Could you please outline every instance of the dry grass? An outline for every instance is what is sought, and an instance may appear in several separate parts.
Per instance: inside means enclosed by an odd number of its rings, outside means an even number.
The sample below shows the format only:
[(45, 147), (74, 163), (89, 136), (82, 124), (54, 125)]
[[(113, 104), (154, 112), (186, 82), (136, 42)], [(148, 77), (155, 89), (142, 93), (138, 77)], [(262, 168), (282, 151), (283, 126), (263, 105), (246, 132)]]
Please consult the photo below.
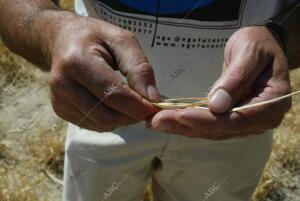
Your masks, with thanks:
[[(272, 154), (260, 184), (257, 189), (254, 199), (256, 201), (282, 201), (280, 200), (289, 201), (298, 201), (300, 197), (300, 124), (300, 96), (295, 96), (293, 99), (293, 107), (286, 116), (281, 125), (277, 130), (274, 141)], [(300, 69), (291, 72), (290, 74), (292, 82), (292, 86), (293, 90), (300, 90)]]
[[(1, 75), (0, 80), (0, 201), (56, 201), (61, 200), (61, 196), (62, 188), (45, 174), (45, 169), (60, 180), (62, 177), (62, 171), (64, 148), (64, 143), (66, 123), (55, 116), (52, 110), (49, 100), (49, 94), (47, 86), (47, 74), (41, 72), (21, 58), (10, 53), (4, 46), (0, 44), (0, 71)], [(252, 201), (298, 201), (300, 196), (300, 115), (300, 95), (293, 98), (293, 108), (286, 116), (282, 124), (276, 133), (273, 152), (264, 174)], [(291, 73), (293, 91), (300, 90), (300, 70), (296, 70)], [(64, 0), (63, 5), (70, 8), (72, 4), (71, 0)], [(144, 201), (150, 201), (151, 197), (148, 186), (148, 192)]]
[(0, 71), (1, 75), (0, 82), (0, 201), (37, 201), (60, 200), (61, 194), (61, 187), (54, 185), (44, 172), (44, 168), (54, 173), (57, 177), (62, 178), (62, 169), (64, 149), (64, 140), (66, 123), (56, 117), (53, 112), (49, 100), (47, 82), (47, 74), (41, 72), (21, 58), (12, 54), (0, 43)]

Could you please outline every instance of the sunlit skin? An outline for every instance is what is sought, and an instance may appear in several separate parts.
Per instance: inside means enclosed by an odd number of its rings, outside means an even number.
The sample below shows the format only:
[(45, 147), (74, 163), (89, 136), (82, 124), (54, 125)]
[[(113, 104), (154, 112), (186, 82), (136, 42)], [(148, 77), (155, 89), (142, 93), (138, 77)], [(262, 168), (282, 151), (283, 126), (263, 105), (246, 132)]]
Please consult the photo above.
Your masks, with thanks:
[[(287, 61), (283, 53), (279, 39), (263, 26), (255, 26), (239, 29), (228, 42), (225, 49), (225, 58), (222, 75), (215, 84), (209, 96), (209, 104), (210, 112), (196, 109), (168, 110), (161, 111), (150, 103), (154, 101), (159, 101), (160, 97), (155, 82), (155, 74), (146, 56), (132, 33), (97, 19), (78, 16), (70, 12), (62, 11), (49, 0), (0, 0), (0, 28), (1, 36), (7, 46), (13, 51), (39, 66), (44, 70), (50, 71), (49, 80), (53, 109), (60, 117), (81, 127), (100, 132), (109, 131), (143, 121), (147, 121), (148, 127), (153, 130), (192, 137), (213, 139), (218, 140), (243, 135), (259, 134), (268, 129), (276, 127), (281, 121), (285, 113), (290, 107), (290, 100), (285, 101), (237, 113), (226, 113), (233, 105), (262, 101), (284, 95), (290, 91)], [(223, 97), (227, 96), (230, 104), (218, 101), (214, 96), (217, 89), (222, 89)], [(127, 79), (130, 86), (124, 85), (114, 70), (120, 70)], [(300, 51), (294, 51), (298, 56)]]
[[(266, 27), (249, 27), (247, 28), (242, 28), (233, 35), (228, 42), (225, 49), (225, 59), (222, 74), (213, 87), (208, 99), (212, 100), (214, 94), (217, 89), (222, 89), (232, 96), (232, 102), (230, 106), (239, 105), (267, 100), (287, 94), (290, 90), (290, 86), (287, 61), (278, 41), (270, 32)], [(280, 102), (234, 113), (223, 113), (222, 109), (210, 102), (210, 111), (192, 108), (179, 110), (165, 110), (158, 113), (147, 122), (150, 129), (192, 137), (197, 137), (213, 139), (224, 139), (241, 135), (259, 134), (268, 129), (276, 127), (279, 125), (285, 113), (290, 107), (290, 100), (285, 100)]]

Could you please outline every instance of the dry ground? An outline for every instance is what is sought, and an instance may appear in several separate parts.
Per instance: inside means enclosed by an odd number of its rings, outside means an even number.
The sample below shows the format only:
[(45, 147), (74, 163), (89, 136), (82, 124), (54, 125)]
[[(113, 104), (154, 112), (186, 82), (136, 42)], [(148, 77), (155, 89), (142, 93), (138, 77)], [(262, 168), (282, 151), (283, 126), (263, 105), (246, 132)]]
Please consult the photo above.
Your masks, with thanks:
[[(1, 43), (0, 46), (0, 196), (0, 201), (56, 201), (60, 200), (62, 188), (59, 182), (62, 177), (63, 158), (64, 150), (63, 144), (65, 137), (66, 123), (54, 115), (49, 100), (49, 93), (47, 85), (47, 74), (41, 72), (24, 60), (8, 51)], [(272, 155), (269, 161), (263, 176), (254, 196), (252, 201), (300, 201), (300, 101), (300, 96), (293, 98), (293, 107), (287, 115), (281, 125), (276, 132)], [(290, 72), (292, 82), (293, 90), (300, 90), (300, 69)], [(69, 0), (65, 0), (63, 5), (70, 8), (73, 3)], [(145, 200), (150, 201), (148, 194)]]

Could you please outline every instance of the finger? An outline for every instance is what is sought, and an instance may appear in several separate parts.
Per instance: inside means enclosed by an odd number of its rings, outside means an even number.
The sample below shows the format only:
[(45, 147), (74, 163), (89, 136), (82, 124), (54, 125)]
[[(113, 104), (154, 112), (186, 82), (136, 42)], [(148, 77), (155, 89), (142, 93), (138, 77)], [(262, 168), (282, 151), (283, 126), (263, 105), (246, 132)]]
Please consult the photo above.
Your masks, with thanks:
[(104, 104), (96, 97), (89, 92), (81, 86), (75, 83), (74, 83), (72, 88), (65, 94), (67, 99), (71, 102), (72, 101), (75, 106), (79, 110), (84, 114), (84, 118), (92, 119), (91, 120), (95, 125), (99, 125), (102, 130), (116, 128), (126, 126), (137, 123), (137, 121), (123, 114), (108, 107)]
[[(218, 115), (214, 114), (207, 110), (199, 109), (195, 108), (185, 109), (177, 111), (173, 111), (167, 110), (157, 113), (153, 118), (149, 125), (152, 129), (165, 132), (172, 133), (181, 133), (181, 131), (177, 131), (179, 124), (189, 127), (190, 129), (187, 133), (196, 133), (205, 135), (209, 135), (222, 137), (240, 135), (255, 134), (278, 126), (282, 118), (282, 113), (281, 109), (278, 109), (276, 105), (269, 105), (265, 106), (251, 110), (225, 114)], [(274, 111), (272, 115), (269, 114), (269, 111)]]
[[(167, 132), (181, 133), (177, 130), (181, 125), (188, 127), (188, 133), (192, 133), (195, 132), (199, 134), (210, 135), (216, 135), (232, 134), (231, 127), (235, 126), (229, 124), (230, 121), (228, 115), (222, 115), (217, 119), (213, 114), (206, 110), (197, 109), (191, 108), (193, 109), (186, 109), (175, 111), (177, 110), (165, 110), (158, 113), (153, 117), (151, 123), (147, 125), (149, 125), (151, 129)], [(226, 130), (225, 128), (226, 125)]]
[[(233, 137), (242, 136), (254, 135), (259, 134), (265, 131), (265, 129), (257, 129), (249, 131), (244, 131), (244, 133), (234, 132), (228, 130), (220, 129), (216, 129), (212, 127), (204, 129), (198, 129), (199, 125), (195, 126), (190, 122), (179, 120), (174, 119), (174, 117), (178, 112), (171, 110), (164, 110), (156, 115), (150, 120), (148, 120), (147, 125), (149, 128), (156, 131), (185, 136), (193, 138), (199, 138), (215, 140), (223, 140), (228, 139)], [(219, 122), (214, 121), (214, 124), (217, 124)]]
[[(290, 93), (291, 89), (289, 78), (288, 67), (286, 60), (283, 55), (275, 56), (273, 61), (257, 79), (243, 99), (238, 104), (238, 106), (270, 100)], [(284, 114), (284, 113), (288, 111), (291, 106), (291, 98), (282, 100), (276, 106), (279, 108), (274, 108), (274, 112), (278, 111)], [(273, 117), (275, 115), (272, 111)]]
[(264, 70), (272, 61), (272, 56), (265, 52), (260, 49), (260, 47), (253, 47), (253, 44), (247, 44), (247, 43), (234, 48), (233, 48), (229, 54), (230, 60), (224, 64), (228, 67), (223, 72), (219, 79), (215, 83), (209, 95), (209, 107), (212, 112), (217, 113), (223, 113), (229, 110), (232, 106), (236, 104), (243, 95), (255, 81)]
[(273, 67), (270, 73), (268, 74), (271, 74), (270, 83), (269, 81), (268, 85), (273, 87), (278, 94), (277, 98), (279, 96), (285, 95), (291, 91), (291, 88), (289, 74), (289, 69), (286, 57), (285, 56), (282, 52), (277, 52), (274, 58), (272, 65)]
[(72, 104), (65, 100), (62, 96), (57, 94), (55, 92), (51, 94), (51, 100), (54, 112), (62, 119), (72, 123), (75, 125), (79, 126), (79, 127), (95, 131), (99, 131), (92, 122), (88, 118), (84, 119), (83, 118), (84, 115)]
[(109, 36), (112, 38), (106, 42), (110, 50), (115, 57), (118, 66), (120, 70), (127, 78), (129, 86), (145, 98), (152, 101), (160, 101), (160, 96), (156, 86), (154, 71), (133, 33), (123, 30), (116, 36)]
[[(277, 127), (280, 123), (285, 113), (290, 107), (290, 100), (284, 100), (279, 102), (278, 102), (256, 107), (251, 109), (243, 110), (238, 112), (234, 112), (223, 114), (215, 114), (211, 113), (207, 110), (195, 109), (191, 109), (183, 110), (174, 118), (181, 122), (186, 121), (187, 125), (198, 127), (199, 130), (203, 129), (207, 130), (212, 128), (215, 130), (222, 132), (222, 131), (232, 133), (239, 133), (256, 132), (257, 128), (259, 130), (265, 129), (263, 130), (271, 129)], [(247, 104), (251, 104), (273, 99), (279, 96), (283, 92), (276, 87), (270, 86), (264, 86), (256, 89), (251, 92), (245, 99), (242, 103), (242, 105)]]
[(193, 128), (199, 132), (207, 133), (207, 134), (211, 133), (217, 136), (223, 136), (244, 135), (250, 133), (257, 133), (262, 130), (266, 130), (274, 127), (271, 123), (271, 119), (264, 119), (262, 124), (263, 110), (258, 111), (258, 110), (253, 111), (241, 112), (230, 113), (226, 114), (216, 115), (212, 113), (207, 110), (197, 109), (188, 109), (180, 112), (174, 117), (176, 121), (182, 124)]
[[(219, 115), (211, 113), (207, 110), (204, 110), (192, 108), (177, 111), (171, 110), (162, 111), (155, 115), (149, 124), (149, 127), (156, 130), (171, 133), (176, 133), (184, 135), (202, 135), (213, 136), (214, 138), (223, 137), (242, 136), (263, 133), (265, 130), (277, 127), (280, 123), (284, 114), (290, 107), (290, 100), (285, 100), (283, 101), (233, 113), (223, 114)], [(272, 99), (285, 94), (289, 92), (290, 88), (288, 76), (284, 62), (278, 57), (276, 57), (271, 65), (262, 73), (253, 86), (250, 91), (251, 91), (241, 104), (250, 104)]]
[(85, 119), (90, 119), (93, 123), (95, 127), (102, 131), (107, 130), (112, 130), (116, 128), (130, 125), (137, 122), (137, 121), (127, 116), (108, 107), (104, 104), (96, 97), (89, 92), (77, 83), (72, 83), (67, 91), (65, 89), (63, 96), (68, 100), (70, 104), (72, 104), (83, 114), (80, 121), (82, 121)]
[(87, 90), (89, 91), (108, 107), (121, 113), (135, 120), (144, 120), (158, 111), (153, 105), (144, 99), (122, 82), (121, 78), (117, 75), (111, 67), (107, 64), (105, 60), (100, 57), (96, 56), (92, 57), (87, 56), (85, 57), (81, 57), (81, 61), (77, 61), (76, 63), (80, 67), (74, 68), (71, 72), (71, 77), (74, 79)]

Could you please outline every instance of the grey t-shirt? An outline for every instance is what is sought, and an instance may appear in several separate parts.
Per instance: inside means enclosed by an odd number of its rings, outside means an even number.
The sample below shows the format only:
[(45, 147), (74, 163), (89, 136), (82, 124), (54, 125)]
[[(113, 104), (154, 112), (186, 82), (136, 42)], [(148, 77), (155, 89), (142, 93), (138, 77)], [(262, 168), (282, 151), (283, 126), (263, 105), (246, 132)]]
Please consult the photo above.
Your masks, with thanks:
[(223, 56), (224, 48), (227, 40), (236, 30), (244, 26), (252, 25), (263, 21), (275, 15), (290, 4), (292, 0), (232, 0), (228, 1), (224, 0), (162, 0), (76, 0), (75, 7), (77, 14), (99, 18), (133, 32), (137, 37), (141, 45), (149, 59), (155, 71), (158, 88), (162, 94), (172, 97), (199, 97), (204, 96), (221, 72), (224, 57)]

